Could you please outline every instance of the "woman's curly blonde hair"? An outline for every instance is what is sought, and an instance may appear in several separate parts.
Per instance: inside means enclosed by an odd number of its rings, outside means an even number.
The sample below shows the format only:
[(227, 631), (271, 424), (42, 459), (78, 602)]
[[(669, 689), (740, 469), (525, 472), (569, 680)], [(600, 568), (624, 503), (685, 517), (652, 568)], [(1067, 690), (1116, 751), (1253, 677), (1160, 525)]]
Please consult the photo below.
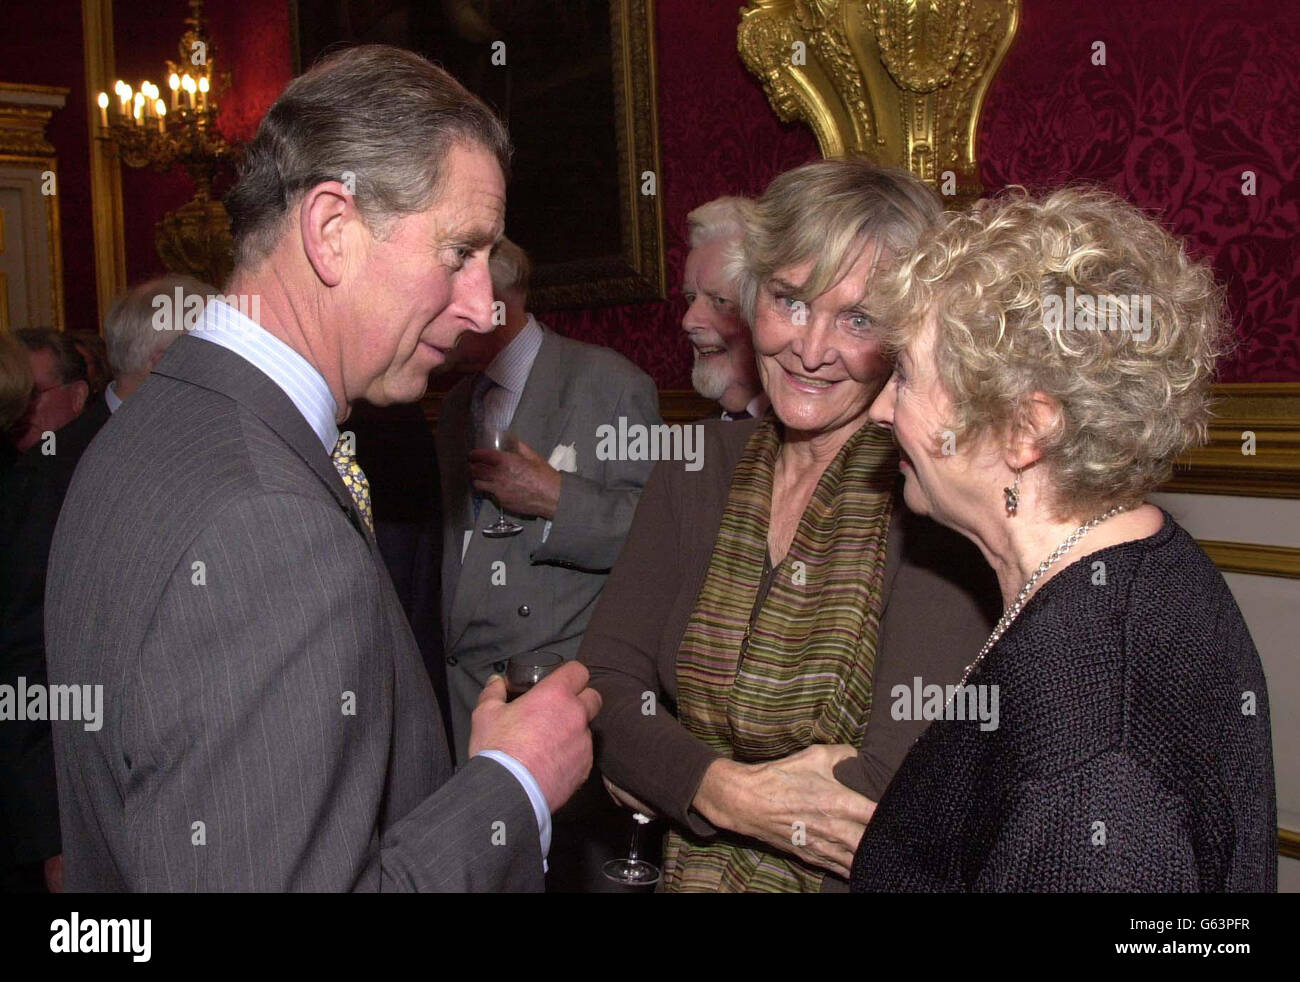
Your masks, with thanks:
[[(1007, 436), (1024, 423), (1032, 394), (1042, 392), (1061, 406), (1053, 427), (1037, 441), (1055, 491), (1053, 508), (1060, 517), (1091, 513), (1113, 504), (1134, 505), (1168, 478), (1177, 455), (1206, 441), (1210, 413), (1209, 381), (1229, 336), (1221, 293), (1208, 266), (1189, 257), (1181, 241), (1114, 194), (1097, 188), (1070, 186), (1035, 197), (1016, 187), (963, 213), (947, 213), (912, 252), (876, 277), (872, 298), (885, 347), (895, 354), (915, 339), (930, 314), (936, 323), (935, 366), (954, 407), (950, 427), (959, 442)], [(1106, 329), (1087, 329), (1085, 297), (1095, 306), (1104, 298), (1124, 298)], [(1140, 313), (1149, 297), (1149, 319)], [(1069, 328), (1072, 314), (1083, 327)]]

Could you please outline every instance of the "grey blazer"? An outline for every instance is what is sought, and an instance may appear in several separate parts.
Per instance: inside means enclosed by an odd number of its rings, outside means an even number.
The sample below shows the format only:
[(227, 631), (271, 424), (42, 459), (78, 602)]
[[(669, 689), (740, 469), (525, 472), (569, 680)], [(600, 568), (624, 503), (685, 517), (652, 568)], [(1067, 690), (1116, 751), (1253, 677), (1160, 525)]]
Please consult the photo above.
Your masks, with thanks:
[(471, 712), (484, 683), (513, 654), (543, 647), (573, 659), (609, 570), (618, 557), (653, 461), (597, 460), (597, 428), (626, 416), (628, 424), (660, 425), (657, 390), (652, 380), (624, 357), (608, 349), (568, 339), (547, 330), (510, 425), (520, 439), (546, 459), (559, 444), (575, 446), (577, 473), (563, 473), (559, 508), (544, 543), (545, 519), (512, 515), (526, 530), (512, 538), (488, 539), (478, 531), (495, 520), (496, 506), (486, 499), (476, 520), (466, 461), (472, 442), (469, 408), (473, 379), (463, 379), (443, 399), (436, 432), (443, 514), (442, 618), (456, 755), (464, 759)]
[(379, 552), (315, 433), (279, 386), (236, 354), (197, 338), (182, 336), (90, 447), (75, 475), (53, 541), (46, 601), (49, 674), (52, 682), (104, 685), (103, 726), (93, 733), (74, 721), (53, 724), (67, 888), (73, 891), (216, 891), (540, 890), (543, 884), (537, 820), (523, 788), (501, 765), (481, 757), (454, 774), (431, 685)]

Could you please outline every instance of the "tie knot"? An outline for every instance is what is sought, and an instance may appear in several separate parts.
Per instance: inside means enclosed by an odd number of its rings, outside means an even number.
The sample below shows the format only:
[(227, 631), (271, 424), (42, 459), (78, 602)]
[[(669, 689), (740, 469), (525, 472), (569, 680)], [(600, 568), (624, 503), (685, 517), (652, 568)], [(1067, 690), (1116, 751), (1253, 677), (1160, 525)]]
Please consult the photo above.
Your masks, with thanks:
[(341, 434), (331, 455), (332, 461), (343, 482), (353, 499), (367, 527), (373, 532), (373, 519), (368, 480), (356, 460), (354, 441), (350, 433)]
[(355, 447), (350, 434), (344, 433), (339, 436), (331, 455), (331, 459), (337, 467), (341, 465), (352, 465), (355, 461)]

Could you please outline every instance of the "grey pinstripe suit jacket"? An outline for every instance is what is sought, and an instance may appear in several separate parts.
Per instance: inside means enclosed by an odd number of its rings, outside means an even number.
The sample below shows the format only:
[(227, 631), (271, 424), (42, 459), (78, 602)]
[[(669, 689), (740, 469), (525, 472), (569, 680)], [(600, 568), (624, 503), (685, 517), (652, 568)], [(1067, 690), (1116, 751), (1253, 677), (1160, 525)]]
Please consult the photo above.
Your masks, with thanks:
[(501, 765), (481, 757), (454, 773), (432, 689), (382, 559), (317, 436), (283, 391), (241, 357), (198, 338), (182, 337), (91, 446), (76, 472), (54, 538), (46, 589), (47, 647), (51, 682), (104, 685), (103, 726), (93, 733), (74, 721), (53, 724), (67, 885), (70, 890), (540, 890), (542, 869), (537, 823), (524, 790)]

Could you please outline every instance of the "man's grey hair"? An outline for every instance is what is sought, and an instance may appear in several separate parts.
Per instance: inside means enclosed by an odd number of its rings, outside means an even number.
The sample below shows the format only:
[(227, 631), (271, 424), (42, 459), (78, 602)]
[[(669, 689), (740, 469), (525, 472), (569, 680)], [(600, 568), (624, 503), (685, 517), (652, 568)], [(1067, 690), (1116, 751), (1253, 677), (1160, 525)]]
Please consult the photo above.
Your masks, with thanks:
[(494, 248), (489, 258), (489, 266), (494, 296), (498, 299), (511, 292), (517, 292), (526, 297), (528, 292), (531, 270), (531, 263), (525, 251), (510, 239), (503, 237)]
[(701, 205), (690, 212), (687, 216), (688, 235), (691, 248), (696, 248), (708, 242), (723, 239), (740, 239), (744, 234), (747, 223), (753, 215), (754, 203), (750, 199), (734, 196), (723, 196)]
[[(110, 369), (115, 377), (136, 374), (148, 370), (153, 356), (165, 350), (181, 333), (173, 330), (157, 330), (153, 324), (156, 314), (155, 297), (166, 297), (179, 316), (190, 296), (197, 295), (206, 298), (217, 294), (216, 288), (189, 275), (176, 274), (152, 279), (136, 285), (117, 297), (109, 308), (104, 325), (104, 335)], [(179, 288), (182, 296), (181, 305), (175, 306), (176, 292)]]
[(501, 120), (448, 73), (412, 52), (384, 45), (364, 45), (336, 52), (291, 82), (268, 111), (246, 153), (238, 182), (225, 197), (234, 235), (237, 268), (254, 268), (268, 256), (283, 235), (287, 216), (308, 189), (329, 181), (339, 181), (352, 193), (358, 210), (377, 238), (387, 233), (392, 220), (428, 209), (439, 193), (446, 155), (455, 145), (477, 144), (491, 152), (507, 175), (512, 146)]
[(49, 351), (53, 357), (60, 384), (67, 384), (79, 381), (88, 381), (88, 371), (84, 357), (77, 349), (72, 338), (60, 331), (47, 327), (34, 327), (17, 330), (14, 335), (30, 352)]

